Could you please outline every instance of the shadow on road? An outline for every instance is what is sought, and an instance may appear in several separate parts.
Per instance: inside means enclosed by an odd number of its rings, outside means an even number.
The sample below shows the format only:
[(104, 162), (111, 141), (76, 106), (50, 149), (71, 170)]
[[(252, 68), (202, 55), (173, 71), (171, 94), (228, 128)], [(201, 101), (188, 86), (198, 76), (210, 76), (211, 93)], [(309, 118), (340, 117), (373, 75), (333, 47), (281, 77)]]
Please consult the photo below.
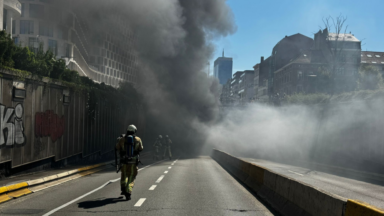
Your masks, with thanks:
[(126, 200), (123, 196), (116, 198), (111, 198), (99, 200), (86, 201), (78, 203), (78, 206), (79, 208), (88, 209), (100, 207), (110, 204), (114, 204), (120, 202), (126, 202)]

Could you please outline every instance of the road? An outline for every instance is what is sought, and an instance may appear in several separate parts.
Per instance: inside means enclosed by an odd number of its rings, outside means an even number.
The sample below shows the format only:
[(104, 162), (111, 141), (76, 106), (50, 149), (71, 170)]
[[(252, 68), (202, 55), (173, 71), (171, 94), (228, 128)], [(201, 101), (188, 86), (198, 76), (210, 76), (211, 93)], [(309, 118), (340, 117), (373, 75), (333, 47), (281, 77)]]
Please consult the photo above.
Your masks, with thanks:
[(0, 206), (0, 215), (56, 215), (60, 216), (69, 215), (120, 215), (129, 213), (129, 215), (165, 215), (169, 216), (176, 215), (277, 215), (256, 197), (248, 191), (211, 158), (206, 156), (193, 158), (181, 158), (171, 161), (167, 160), (156, 163), (150, 159), (143, 159), (143, 163), (148, 167), (141, 167), (135, 185), (131, 201), (126, 201), (120, 194), (119, 176), (112, 167), (92, 175), (81, 178), (5, 203)]
[(344, 197), (349, 199), (353, 199), (360, 200), (380, 208), (384, 209), (384, 185), (374, 184), (366, 182), (348, 178), (342, 177), (342, 173), (334, 175), (306, 168), (300, 167), (264, 160), (252, 158), (241, 158), (244, 160), (266, 168), (272, 171), (299, 181), (315, 187), (322, 190)]

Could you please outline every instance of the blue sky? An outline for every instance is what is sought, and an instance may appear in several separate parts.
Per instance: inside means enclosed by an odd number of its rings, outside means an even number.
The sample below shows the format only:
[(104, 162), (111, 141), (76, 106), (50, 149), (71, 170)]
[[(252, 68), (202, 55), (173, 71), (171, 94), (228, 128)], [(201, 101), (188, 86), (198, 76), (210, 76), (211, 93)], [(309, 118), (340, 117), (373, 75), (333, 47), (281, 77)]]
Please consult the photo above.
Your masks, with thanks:
[(273, 46), (286, 35), (290, 35), (299, 33), (313, 38), (313, 34), (318, 31), (320, 26), (323, 26), (322, 18), (330, 16), (335, 17), (341, 14), (347, 17), (348, 32), (351, 31), (359, 40), (363, 40), (362, 45), (362, 50), (379, 51), (384, 52), (384, 0), (368, 0), (366, 1), (356, 0), (262, 0), (227, 0), (227, 3), (232, 9), (237, 27), (237, 31), (233, 35), (222, 38), (215, 41), (216, 48), (214, 57), (211, 61), (211, 75), (213, 70), (213, 61), (222, 54), (223, 47), (225, 50), (225, 57), (233, 57), (233, 73), (239, 70), (253, 69), (252, 67), (259, 62), (261, 56), (268, 57), (271, 53)]

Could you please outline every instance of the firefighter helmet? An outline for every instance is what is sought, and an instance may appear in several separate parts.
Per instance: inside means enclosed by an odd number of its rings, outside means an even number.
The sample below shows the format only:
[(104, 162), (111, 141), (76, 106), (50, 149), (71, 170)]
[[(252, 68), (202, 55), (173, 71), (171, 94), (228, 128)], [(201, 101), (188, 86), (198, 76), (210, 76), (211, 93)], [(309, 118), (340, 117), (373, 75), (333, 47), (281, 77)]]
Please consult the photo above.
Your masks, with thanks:
[(129, 125), (127, 131), (135, 133), (137, 132), (137, 130), (136, 126), (132, 125)]

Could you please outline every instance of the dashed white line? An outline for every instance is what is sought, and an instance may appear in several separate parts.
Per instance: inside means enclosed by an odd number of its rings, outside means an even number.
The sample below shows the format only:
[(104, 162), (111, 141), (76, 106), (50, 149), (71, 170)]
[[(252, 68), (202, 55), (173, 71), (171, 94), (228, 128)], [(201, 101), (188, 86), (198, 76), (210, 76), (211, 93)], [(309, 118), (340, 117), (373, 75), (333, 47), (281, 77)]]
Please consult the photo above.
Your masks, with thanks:
[(160, 183), (161, 181), (164, 177), (164, 175), (162, 175), (157, 179), (156, 183)]
[(158, 185), (153, 185), (148, 189), (150, 190), (154, 190), (157, 186)]
[(173, 167), (168, 167), (168, 169), (171, 169)]
[(174, 164), (175, 163), (170, 164), (173, 166)]
[(169, 172), (167, 171), (163, 172), (166, 174)]
[(288, 170), (290, 172), (301, 176), (305, 176), (304, 175), (290, 170)]
[(146, 198), (143, 198), (139, 199), (139, 201), (133, 206), (135, 207), (139, 207), (145, 202)]
[[(112, 183), (116, 182), (120, 180), (120, 178), (116, 178), (118, 179), (114, 179), (107, 182), (101, 186), (79, 197), (56, 208), (43, 215), (43, 216), (47, 216), (51, 215), (56, 212), (63, 208), (64, 208), (77, 201), (99, 190), (103, 188), (107, 185), (111, 183)], [(137, 171), (140, 171), (146, 168), (151, 166), (152, 165), (160, 163), (164, 161), (165, 160), (162, 160), (157, 162), (142, 168)]]

